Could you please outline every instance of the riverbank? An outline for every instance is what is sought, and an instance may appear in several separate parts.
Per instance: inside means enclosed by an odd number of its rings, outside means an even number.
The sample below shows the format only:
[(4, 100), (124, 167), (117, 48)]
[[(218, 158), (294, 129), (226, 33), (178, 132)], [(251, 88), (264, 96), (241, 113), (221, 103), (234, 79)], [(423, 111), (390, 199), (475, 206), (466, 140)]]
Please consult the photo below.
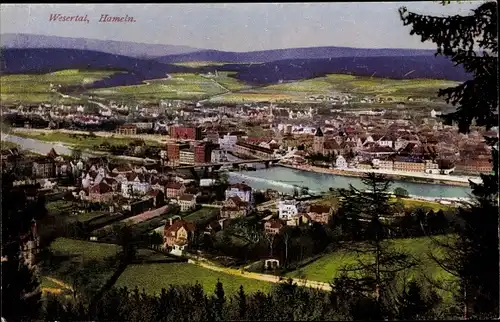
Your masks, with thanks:
[(279, 166), (304, 171), (344, 176), (351, 177), (362, 177), (367, 173), (372, 172), (386, 175), (389, 178), (393, 180), (405, 181), (415, 183), (435, 184), (465, 187), (469, 187), (469, 180), (476, 182), (480, 182), (481, 179), (477, 177), (459, 177), (447, 175), (434, 175), (422, 173), (416, 173), (390, 172), (385, 170), (373, 169), (338, 169), (324, 168), (315, 166), (303, 165), (303, 166), (284, 164), (279, 163)]

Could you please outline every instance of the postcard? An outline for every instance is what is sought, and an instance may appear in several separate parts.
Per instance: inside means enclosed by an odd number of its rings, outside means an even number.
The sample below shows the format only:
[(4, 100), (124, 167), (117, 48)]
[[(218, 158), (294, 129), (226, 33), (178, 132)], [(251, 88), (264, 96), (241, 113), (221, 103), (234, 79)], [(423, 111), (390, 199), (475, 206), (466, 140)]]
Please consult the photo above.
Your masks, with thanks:
[[(2, 274), (19, 284), (36, 277), (37, 283), (10, 287), (6, 297), (14, 302), (4, 305), (3, 320), (112, 320), (157, 319), (176, 320), (305, 320), (374, 319), (413, 320), (456, 315), (460, 318), (498, 315), (498, 275), (495, 216), (486, 217), (494, 208), (498, 167), (497, 4), (490, 1), (423, 1), (415, 2), (95, 4), (4, 4), (0, 5), (2, 208), (8, 232), (2, 259)], [(434, 256), (445, 241), (457, 250), (457, 240), (479, 247)], [(492, 238), (480, 240), (458, 224), (463, 221)], [(416, 293), (420, 302), (412, 311), (406, 305)], [(483, 270), (490, 281), (484, 284), (474, 273)], [(31, 269), (24, 271), (16, 265), (3, 266), (18, 260)], [(26, 298), (33, 298), (33, 312), (23, 307)], [(475, 267), (476, 263), (483, 268), (465, 273), (460, 267)], [(468, 222), (480, 212), (487, 219)]]

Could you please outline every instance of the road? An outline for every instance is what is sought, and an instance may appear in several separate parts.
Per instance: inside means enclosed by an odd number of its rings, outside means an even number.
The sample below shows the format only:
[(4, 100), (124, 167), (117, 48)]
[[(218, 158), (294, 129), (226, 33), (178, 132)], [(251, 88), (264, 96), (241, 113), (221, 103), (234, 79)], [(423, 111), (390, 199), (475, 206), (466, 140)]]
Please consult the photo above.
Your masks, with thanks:
[[(247, 272), (239, 270), (228, 268), (219, 267), (206, 262), (191, 260), (191, 259), (187, 262), (189, 263), (203, 267), (211, 270), (228, 274), (262, 281), (274, 283), (279, 283), (287, 279), (281, 277), (267, 274), (260, 274), (251, 272)], [(293, 282), (300, 286), (311, 288), (320, 289), (326, 291), (331, 291), (331, 284), (314, 281), (301, 279), (292, 279)]]
[(475, 182), (479, 182), (482, 180), (478, 177), (472, 176), (458, 176), (450, 175), (432, 174), (416, 172), (412, 172), (394, 171), (379, 169), (361, 169), (351, 168), (341, 169), (337, 168), (333, 169), (322, 168), (313, 166), (294, 166), (286, 164), (282, 164), (283, 166), (296, 169), (320, 173), (324, 173), (341, 174), (342, 171), (348, 172), (367, 173), (371, 172), (380, 174), (393, 175), (405, 177), (411, 177), (427, 179), (440, 180), (452, 182), (468, 183), (468, 180), (471, 180)]

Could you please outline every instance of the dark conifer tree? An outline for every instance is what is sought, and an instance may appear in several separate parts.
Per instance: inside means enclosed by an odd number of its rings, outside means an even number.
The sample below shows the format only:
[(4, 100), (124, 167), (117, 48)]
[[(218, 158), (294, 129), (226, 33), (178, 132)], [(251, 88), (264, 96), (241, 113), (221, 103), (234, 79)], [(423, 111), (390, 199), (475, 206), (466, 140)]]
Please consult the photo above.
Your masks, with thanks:
[[(444, 97), (447, 102), (456, 106), (456, 111), (445, 116), (445, 121), (458, 123), (458, 130), (463, 133), (469, 132), (472, 123), (487, 129), (499, 125), (498, 110), (498, 50), (497, 1), (488, 1), (479, 5), (466, 16), (435, 17), (408, 12), (406, 8), (400, 8), (400, 16), (405, 26), (411, 26), (411, 35), (419, 35), (423, 41), (431, 41), (437, 45), (437, 55), (447, 56), (455, 63), (461, 66), (471, 75), (470, 79), (455, 87), (440, 90), (438, 95)], [(460, 278), (459, 296), (464, 307), (464, 317), (483, 316), (498, 317), (499, 311), (499, 236), (500, 226), (498, 210), (498, 134), (490, 137), (485, 136), (485, 141), (492, 149), (493, 174), (481, 174), (482, 183), (478, 184), (470, 182), (475, 200), (471, 205), (466, 205), (460, 209), (458, 216), (461, 223), (457, 228), (458, 241), (448, 246), (447, 257), (439, 263), (449, 272)]]
[(373, 305), (377, 307), (368, 309), (377, 317), (384, 309), (388, 311), (392, 310), (392, 303), (388, 302), (392, 300), (393, 289), (392, 282), (398, 274), (414, 265), (414, 261), (406, 254), (391, 247), (387, 239), (390, 227), (389, 223), (394, 220), (394, 212), (393, 205), (390, 199), (390, 191), (391, 182), (385, 176), (369, 172), (363, 180), (366, 191), (359, 190), (351, 185), (350, 190), (342, 192), (343, 198), (341, 205), (342, 210), (350, 221), (362, 222), (364, 227), (363, 234), (363, 242), (346, 244), (347, 248), (360, 254), (366, 258), (358, 260), (357, 264), (348, 265), (344, 268), (344, 272), (356, 272), (359, 277), (351, 285), (357, 288), (351, 292), (355, 294), (363, 294), (367, 296), (366, 301), (359, 302), (355, 305)]

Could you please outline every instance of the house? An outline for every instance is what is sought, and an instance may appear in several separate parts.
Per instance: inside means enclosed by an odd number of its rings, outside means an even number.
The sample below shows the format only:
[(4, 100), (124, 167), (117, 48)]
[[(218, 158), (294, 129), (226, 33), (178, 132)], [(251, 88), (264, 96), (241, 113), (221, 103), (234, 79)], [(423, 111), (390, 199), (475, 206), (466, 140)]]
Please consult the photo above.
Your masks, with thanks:
[(153, 206), (155, 207), (159, 207), (164, 205), (165, 203), (165, 194), (160, 190), (152, 190), (149, 194), (153, 199)]
[(186, 212), (192, 210), (196, 207), (196, 196), (191, 194), (184, 194), (178, 197), (178, 203), (180, 207), (181, 212)]
[(310, 217), (307, 213), (299, 212), (296, 216), (289, 218), (291, 219), (286, 220), (286, 225), (289, 226), (298, 226), (307, 225), (312, 223), (312, 221)]
[(277, 203), (279, 219), (287, 221), (295, 217), (299, 212), (300, 205), (298, 201), (297, 201), (293, 199), (291, 200), (279, 200)]
[(277, 219), (271, 219), (267, 221), (266, 221), (264, 225), (264, 229), (266, 234), (275, 234), (273, 235), (279, 234), (280, 230), (284, 227), (284, 225), (281, 220)]
[(323, 224), (328, 224), (330, 217), (332, 213), (332, 208), (324, 205), (311, 205), (307, 214), (311, 220), (311, 221), (316, 222)]
[(167, 222), (164, 229), (164, 248), (171, 249), (174, 253), (178, 253), (182, 254), (189, 242), (191, 241), (196, 229), (196, 227), (194, 223), (183, 220), (179, 220), (171, 224)]
[(208, 234), (210, 235), (214, 234), (223, 229), (223, 225), (224, 219), (220, 220), (215, 220), (209, 223), (205, 229), (204, 234)]
[(228, 198), (225, 202), (220, 212), (221, 218), (229, 218), (231, 219), (243, 217), (247, 215), (249, 208), (249, 203), (241, 200), (238, 196)]
[(425, 172), (425, 163), (421, 160), (417, 158), (396, 156), (394, 162), (394, 171), (415, 172)]
[(128, 173), (126, 180), (121, 183), (121, 189), (122, 195), (126, 198), (130, 198), (133, 194), (142, 195), (140, 196), (147, 194), (151, 188), (151, 182), (150, 184), (151, 174), (146, 174)]
[(90, 187), (88, 191), (89, 191), (89, 197), (88, 195), (89, 200), (93, 201), (94, 202), (107, 202), (112, 200), (113, 198), (113, 191), (111, 186), (103, 182), (98, 183), (100, 184), (96, 184)]
[(346, 160), (342, 155), (338, 156), (335, 162), (335, 167), (340, 169), (344, 169), (348, 167), (348, 165)]
[(36, 159), (32, 164), (32, 176), (35, 178), (51, 178), (55, 177), (55, 166), (54, 161), (48, 158), (41, 157), (41, 158)]
[(242, 182), (243, 183), (239, 183), (231, 185), (228, 188), (225, 192), (225, 198), (226, 200), (232, 197), (237, 196), (243, 201), (248, 203), (251, 205), (255, 204), (254, 203), (252, 189), (251, 187)]
[(184, 184), (176, 182), (170, 182), (165, 185), (166, 195), (167, 198), (173, 198), (177, 197), (181, 195), (185, 192), (186, 188)]

